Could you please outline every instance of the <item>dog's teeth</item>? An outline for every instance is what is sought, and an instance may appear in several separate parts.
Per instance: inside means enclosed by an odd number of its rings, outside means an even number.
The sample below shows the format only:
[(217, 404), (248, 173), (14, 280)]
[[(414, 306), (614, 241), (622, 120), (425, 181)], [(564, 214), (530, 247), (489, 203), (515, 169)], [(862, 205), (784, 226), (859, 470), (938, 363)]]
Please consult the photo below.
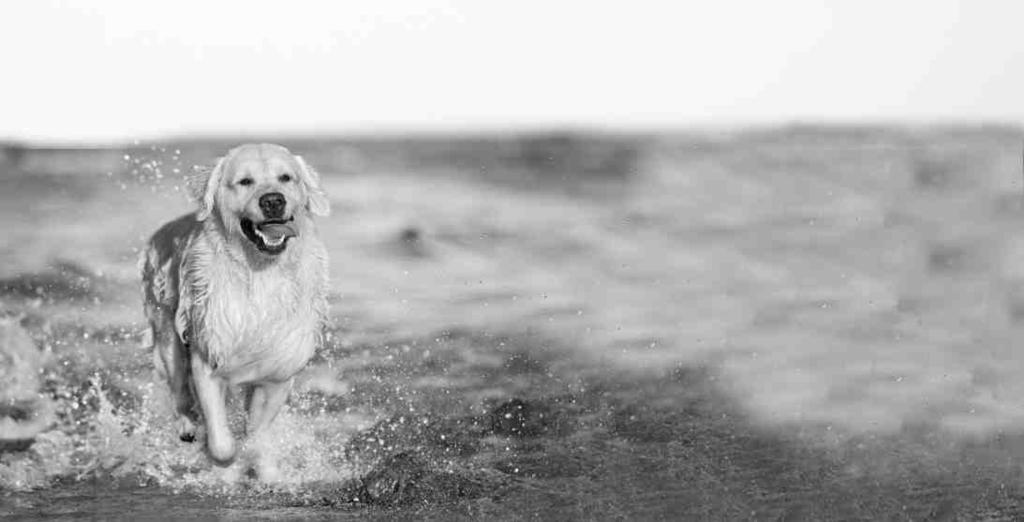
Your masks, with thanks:
[(268, 246), (275, 247), (280, 245), (284, 242), (285, 238), (283, 235), (272, 240), (258, 229), (255, 229), (255, 232), (259, 238), (263, 241), (264, 244)]
[(272, 247), (280, 245), (284, 240), (284, 236), (273, 239), (268, 238), (267, 236), (257, 229), (256, 233), (261, 240), (268, 246), (272, 246)]

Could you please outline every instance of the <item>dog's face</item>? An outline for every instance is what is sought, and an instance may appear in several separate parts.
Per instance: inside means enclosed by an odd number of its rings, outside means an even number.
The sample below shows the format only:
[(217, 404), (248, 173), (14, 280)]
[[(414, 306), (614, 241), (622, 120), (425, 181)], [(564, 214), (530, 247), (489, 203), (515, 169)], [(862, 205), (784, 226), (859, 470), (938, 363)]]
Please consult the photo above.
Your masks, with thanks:
[(219, 218), (230, 240), (237, 241), (263, 255), (276, 256), (287, 250), (289, 241), (308, 232), (312, 215), (328, 215), (329, 203), (320, 186), (318, 175), (300, 157), (292, 155), (285, 147), (267, 144), (238, 146), (221, 159), (205, 181), (198, 219)]

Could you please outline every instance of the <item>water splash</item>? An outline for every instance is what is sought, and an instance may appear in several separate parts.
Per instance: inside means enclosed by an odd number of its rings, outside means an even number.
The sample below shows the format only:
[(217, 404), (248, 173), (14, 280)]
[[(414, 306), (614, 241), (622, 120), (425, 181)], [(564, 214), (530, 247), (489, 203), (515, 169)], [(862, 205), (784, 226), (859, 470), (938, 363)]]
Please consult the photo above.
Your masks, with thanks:
[[(98, 375), (93, 375), (81, 393), (73, 394), (64, 403), (64, 419), (56, 428), (41, 434), (28, 451), (0, 454), (0, 489), (23, 490), (44, 487), (58, 479), (77, 481), (98, 477), (136, 480), (140, 483), (213, 492), (229, 492), (246, 486), (246, 462), (244, 457), (226, 469), (213, 465), (203, 451), (201, 443), (182, 443), (169, 428), (173, 420), (169, 395), (160, 383), (150, 382), (144, 386), (137, 408), (119, 407), (111, 399), (112, 388)], [(265, 456), (278, 472), (262, 481), (276, 487), (298, 491), (306, 483), (340, 482), (352, 478), (355, 471), (345, 460), (345, 445), (354, 430), (366, 424), (367, 420), (356, 415), (304, 415), (285, 409), (269, 432)], [(236, 432), (242, 420), (237, 413), (232, 419)]]

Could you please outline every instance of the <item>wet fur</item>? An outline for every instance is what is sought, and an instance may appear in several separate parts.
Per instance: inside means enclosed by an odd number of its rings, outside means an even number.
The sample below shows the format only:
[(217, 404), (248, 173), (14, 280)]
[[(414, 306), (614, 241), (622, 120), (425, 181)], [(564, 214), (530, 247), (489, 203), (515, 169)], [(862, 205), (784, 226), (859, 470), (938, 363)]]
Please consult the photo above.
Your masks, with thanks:
[[(151, 238), (141, 260), (145, 313), (151, 325), (155, 364), (170, 386), (178, 417), (179, 434), (184, 441), (195, 437), (195, 425), (201, 415), (206, 424), (208, 451), (217, 462), (230, 462), (235, 456), (235, 444), (227, 425), (224, 402), (227, 386), (244, 385), (249, 413), (246, 433), (251, 440), (268, 426), (287, 397), (292, 377), (308, 363), (319, 343), (326, 310), (327, 272), (326, 248), (316, 236), (312, 216), (328, 214), (329, 208), (315, 172), (297, 157), (287, 163), (296, 167), (297, 186), (286, 191), (299, 233), (281, 254), (272, 256), (259, 252), (236, 227), (247, 203), (231, 185), (232, 157), (245, 148), (239, 147), (194, 181), (194, 195), (201, 208), (164, 225)], [(291, 154), (279, 147), (262, 145), (256, 153), (259, 157)]]

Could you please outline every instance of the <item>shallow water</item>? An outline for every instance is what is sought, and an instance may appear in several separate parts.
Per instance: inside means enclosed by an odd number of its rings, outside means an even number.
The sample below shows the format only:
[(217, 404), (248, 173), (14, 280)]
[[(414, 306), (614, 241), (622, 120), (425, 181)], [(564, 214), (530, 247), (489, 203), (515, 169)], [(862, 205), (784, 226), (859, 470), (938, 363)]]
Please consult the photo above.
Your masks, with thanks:
[[(331, 322), (327, 346), (297, 381), (295, 397), (277, 425), (280, 481), (264, 486), (207, 463), (198, 446), (179, 443), (169, 429), (163, 389), (153, 383), (149, 354), (137, 347), (142, 318), (134, 263), (141, 243), (160, 223), (189, 209), (179, 182), (192, 163), (209, 161), (216, 145), (199, 143), (93, 151), (31, 151), (0, 165), (0, 215), (8, 225), (0, 240), (0, 305), (28, 314), (27, 327), (51, 358), (43, 391), (57, 401), (59, 423), (27, 451), (0, 453), (0, 514), (264, 517), (372, 516), (625, 518), (688, 516), (707, 518), (920, 518), (948, 513), (997, 518), (1016, 514), (1024, 416), (1020, 378), (1024, 360), (1013, 344), (1024, 323), (1020, 134), (1016, 129), (794, 129), (744, 134), (557, 140), (306, 142), (291, 144), (321, 170), (335, 211), (319, 228), (331, 251)], [(405, 451), (422, 487), (398, 505), (376, 506), (360, 488), (389, 457)], [(523, 434), (502, 424), (501, 405), (518, 396), (531, 412)]]

